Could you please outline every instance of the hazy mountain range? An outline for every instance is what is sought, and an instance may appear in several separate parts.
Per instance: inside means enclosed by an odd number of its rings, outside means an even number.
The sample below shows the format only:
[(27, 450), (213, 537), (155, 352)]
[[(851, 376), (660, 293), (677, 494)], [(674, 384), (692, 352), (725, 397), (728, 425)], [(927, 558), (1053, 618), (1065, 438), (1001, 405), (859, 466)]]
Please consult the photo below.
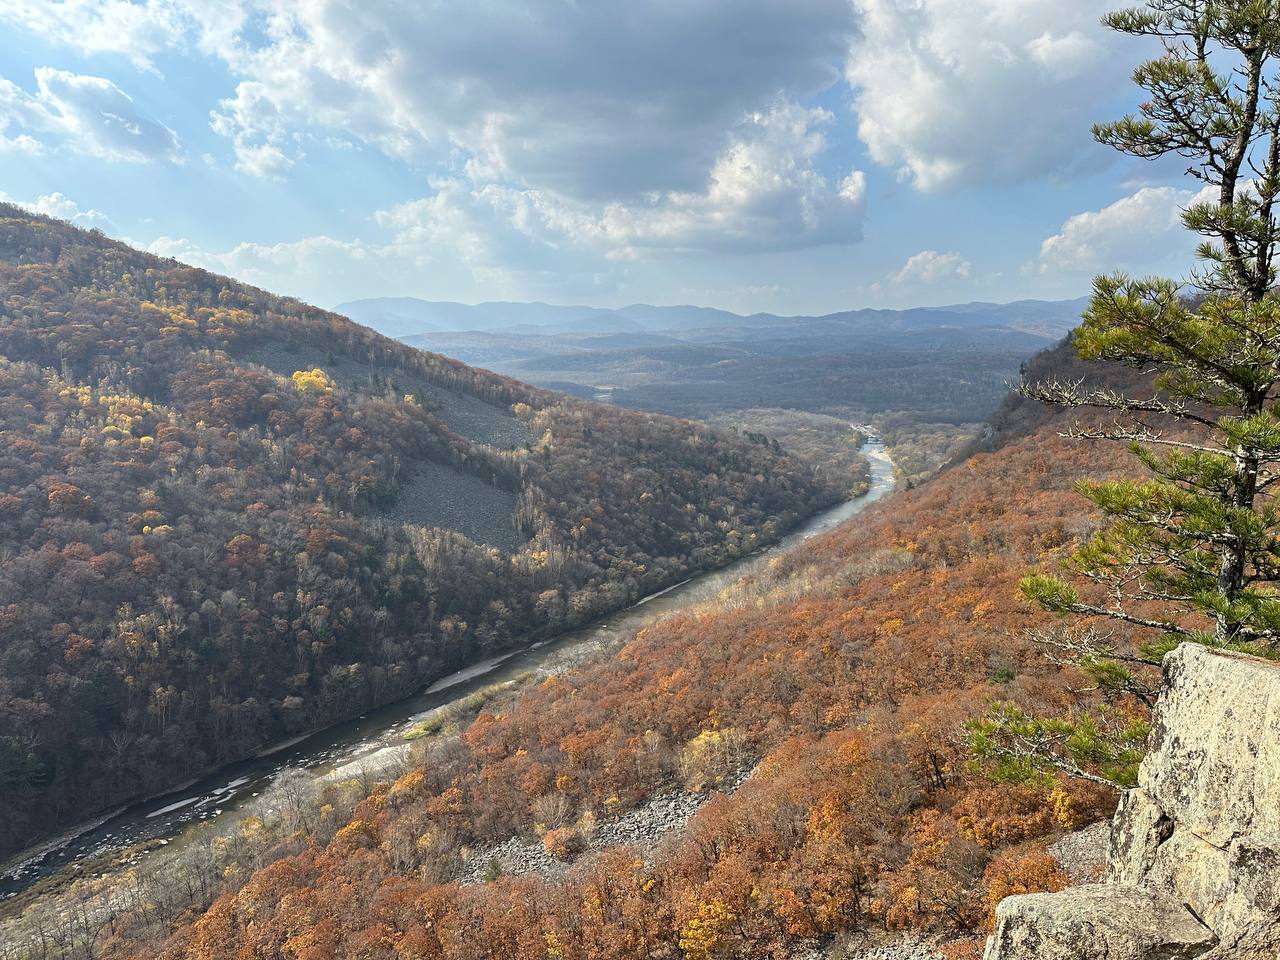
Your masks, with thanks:
[(638, 408), (692, 417), (714, 417), (727, 411), (758, 407), (778, 407), (852, 416), (910, 409), (925, 419), (949, 422), (981, 421), (993, 410), (1024, 359), (1057, 341), (1078, 322), (1086, 300), (977, 303), (901, 310), (859, 309), (818, 316), (741, 315), (705, 307), (637, 304), (617, 309), (496, 302), (472, 305), (401, 298), (382, 298), (341, 303), (335, 310), (409, 344), (551, 388)]
[(690, 337), (695, 334), (716, 339), (734, 331), (754, 331), (778, 336), (788, 333), (811, 333), (826, 329), (877, 336), (887, 333), (944, 329), (975, 331), (998, 328), (1055, 340), (1077, 323), (1087, 298), (1062, 301), (1025, 300), (1002, 304), (982, 302), (898, 310), (860, 309), (815, 316), (782, 316), (764, 312), (742, 315), (719, 309), (686, 305), (662, 306), (635, 304), (615, 309), (578, 305), (555, 305), (538, 302), (486, 302), (472, 305), (454, 302), (391, 297), (354, 300), (337, 305), (334, 310), (389, 336), (403, 339), (437, 333), (486, 332), (514, 336), (592, 335), (645, 332)]

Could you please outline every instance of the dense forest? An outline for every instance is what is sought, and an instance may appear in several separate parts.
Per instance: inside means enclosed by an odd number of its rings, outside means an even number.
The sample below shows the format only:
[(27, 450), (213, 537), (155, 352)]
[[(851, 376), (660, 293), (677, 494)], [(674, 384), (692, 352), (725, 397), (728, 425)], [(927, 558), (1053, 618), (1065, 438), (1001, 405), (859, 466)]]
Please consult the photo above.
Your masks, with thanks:
[(271, 743), (391, 700), (488, 653), (580, 624), (698, 570), (750, 552), (839, 495), (841, 490), (761, 439), (566, 398), (399, 344), (338, 316), (0, 204), (0, 810), (0, 855), (69, 820), (174, 784)]
[[(1001, 780), (1000, 769), (974, 761), (965, 726), (1001, 701), (1069, 715), (1092, 702), (1084, 677), (1044, 656), (1029, 632), (1052, 623), (1043, 611), (1016, 600), (1018, 580), (1030, 566), (1049, 566), (1091, 535), (1097, 521), (1071, 487), (1077, 477), (1125, 476), (1133, 469), (1120, 450), (1103, 451), (1060, 436), (1071, 417), (1016, 398), (1005, 403), (966, 460), (786, 556), (757, 578), (635, 635), (616, 654), (489, 701), (457, 734), (437, 730), (417, 741), (414, 763), (394, 782), (331, 784), (304, 802), (286, 787), (272, 822), (254, 818), (151, 882), (131, 871), (122, 887), (86, 887), (76, 894), (98, 948), (115, 957), (531, 958), (776, 957), (817, 945), (836, 949), (873, 930), (913, 930), (943, 937), (950, 958), (977, 958), (996, 903), (1008, 893), (1062, 888), (1069, 878), (1045, 848), (1051, 839), (1109, 814), (1117, 795), (1105, 786), (1051, 775), (1017, 786)], [(618, 843), (618, 827), (673, 798), (693, 798), (696, 810), (665, 837)], [(546, 851), (549, 862), (512, 870), (496, 854), (513, 835)], [(1060, 348), (1031, 362), (1031, 377), (1073, 376), (1086, 370)], [(1134, 373), (1097, 365), (1087, 372), (1108, 386), (1132, 384)], [(135, 904), (104, 920), (95, 901)], [(1145, 707), (1134, 699), (1125, 720), (1140, 724)]]

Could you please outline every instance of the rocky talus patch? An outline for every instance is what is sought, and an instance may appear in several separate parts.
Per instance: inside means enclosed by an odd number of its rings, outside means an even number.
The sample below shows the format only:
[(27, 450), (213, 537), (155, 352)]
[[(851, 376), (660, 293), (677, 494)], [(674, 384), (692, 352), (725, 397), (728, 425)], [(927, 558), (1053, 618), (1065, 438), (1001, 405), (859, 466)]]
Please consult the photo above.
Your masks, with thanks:
[[(587, 841), (583, 856), (618, 846), (630, 846), (647, 856), (653, 852), (660, 842), (682, 830), (689, 820), (714, 793), (732, 794), (749, 777), (749, 769), (715, 789), (697, 793), (676, 792), (657, 795), (641, 806), (612, 821), (603, 823), (594, 830)], [(529, 837), (511, 837), (506, 840), (474, 852), (460, 878), (463, 884), (480, 882), (497, 874), (517, 876), (534, 873), (546, 878), (563, 876), (571, 863), (551, 857), (538, 839)]]

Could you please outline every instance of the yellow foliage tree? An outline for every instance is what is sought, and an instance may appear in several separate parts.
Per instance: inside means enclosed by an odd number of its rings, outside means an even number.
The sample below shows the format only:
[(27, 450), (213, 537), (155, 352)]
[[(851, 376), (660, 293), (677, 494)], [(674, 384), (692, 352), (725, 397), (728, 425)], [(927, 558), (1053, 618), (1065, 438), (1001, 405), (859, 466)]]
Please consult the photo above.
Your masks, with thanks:
[(304, 371), (300, 370), (293, 373), (291, 379), (294, 387), (303, 393), (316, 396), (332, 394), (336, 390), (336, 385), (332, 378), (320, 367)]
[(684, 745), (680, 757), (680, 771), (686, 787), (691, 791), (698, 792), (710, 785), (718, 785), (735, 773), (745, 754), (742, 738), (736, 729), (704, 730)]
[(696, 915), (690, 918), (681, 928), (679, 945), (687, 960), (711, 960), (729, 955), (730, 941), (730, 931), (737, 918), (732, 909), (719, 898), (699, 903)]

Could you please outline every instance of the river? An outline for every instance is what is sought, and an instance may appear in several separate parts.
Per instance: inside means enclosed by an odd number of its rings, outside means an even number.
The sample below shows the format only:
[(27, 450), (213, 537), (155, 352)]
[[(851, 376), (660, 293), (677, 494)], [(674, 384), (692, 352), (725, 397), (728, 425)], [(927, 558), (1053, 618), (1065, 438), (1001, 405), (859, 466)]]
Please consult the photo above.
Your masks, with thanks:
[(573, 649), (611, 643), (673, 612), (710, 598), (801, 542), (836, 527), (885, 495), (894, 486), (893, 465), (881, 441), (867, 441), (862, 450), (871, 463), (871, 485), (868, 493), (812, 517), (772, 547), (652, 595), (591, 625), (474, 665), (435, 682), (415, 695), (229, 765), (180, 789), (130, 805), (10, 859), (0, 874), (0, 900), (15, 896), (44, 879), (146, 842), (168, 844), (199, 824), (229, 816), (286, 771), (300, 769), (322, 777), (358, 772), (363, 765), (376, 769), (406, 750), (405, 734), (428, 714), (463, 698), (480, 687), (518, 677)]

